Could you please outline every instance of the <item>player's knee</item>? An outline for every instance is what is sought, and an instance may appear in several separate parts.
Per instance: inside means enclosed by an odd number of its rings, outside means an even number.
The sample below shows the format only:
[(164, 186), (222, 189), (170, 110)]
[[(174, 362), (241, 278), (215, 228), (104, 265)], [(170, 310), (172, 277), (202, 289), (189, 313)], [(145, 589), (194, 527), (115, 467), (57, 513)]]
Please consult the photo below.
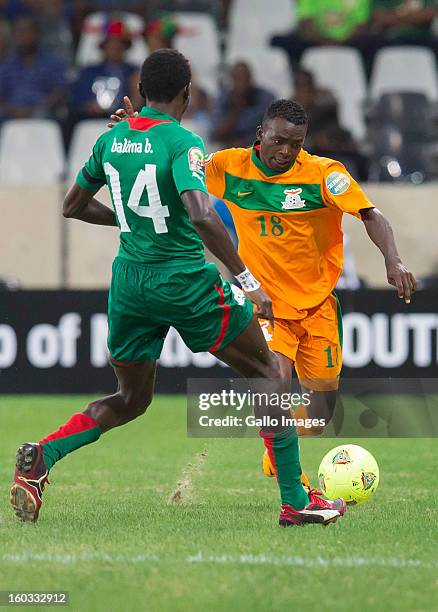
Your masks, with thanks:
[(281, 371), (279, 362), (278, 358), (275, 353), (269, 351), (269, 352), (265, 359), (260, 359), (253, 367), (254, 371), (253, 376), (256, 377), (270, 379), (281, 379)]
[(266, 366), (266, 378), (273, 379), (282, 379), (282, 373), (279, 360), (277, 356), (274, 352), (270, 351), (269, 350), (269, 354)]
[(124, 398), (126, 409), (126, 414), (130, 416), (130, 421), (144, 414), (149, 406), (151, 402), (151, 398), (150, 394), (139, 393), (141, 394), (132, 394), (128, 395)]
[(253, 359), (247, 368), (245, 375), (251, 378), (266, 378), (271, 379), (280, 377), (280, 370), (277, 357), (274, 353), (269, 352), (269, 355), (261, 355), (260, 358)]

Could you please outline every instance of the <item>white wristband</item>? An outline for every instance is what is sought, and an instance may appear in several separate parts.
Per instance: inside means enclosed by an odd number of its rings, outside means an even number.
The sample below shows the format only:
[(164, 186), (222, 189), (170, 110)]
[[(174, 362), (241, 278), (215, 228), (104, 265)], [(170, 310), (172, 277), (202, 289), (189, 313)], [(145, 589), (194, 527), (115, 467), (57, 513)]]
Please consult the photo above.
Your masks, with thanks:
[(236, 274), (236, 278), (240, 284), (243, 290), (250, 292), (259, 289), (261, 285), (248, 269), (247, 267), (243, 272), (237, 275)]

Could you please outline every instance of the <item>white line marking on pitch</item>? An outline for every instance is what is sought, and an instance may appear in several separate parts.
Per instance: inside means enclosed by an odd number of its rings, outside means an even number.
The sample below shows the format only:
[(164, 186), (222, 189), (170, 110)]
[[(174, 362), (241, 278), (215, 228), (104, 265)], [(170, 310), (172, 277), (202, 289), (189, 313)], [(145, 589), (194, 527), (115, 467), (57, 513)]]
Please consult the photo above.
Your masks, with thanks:
[(438, 568), (438, 560), (425, 561), (420, 559), (411, 559), (388, 557), (324, 557), (280, 556), (268, 554), (252, 555), (205, 554), (201, 552), (181, 558), (176, 557), (168, 558), (152, 554), (141, 554), (135, 555), (113, 554), (102, 551), (76, 554), (26, 553), (11, 554), (5, 553), (0, 555), (0, 563), (14, 562), (21, 563), (28, 561), (54, 562), (66, 565), (81, 563), (88, 561), (97, 562), (140, 564), (155, 562), (165, 564), (186, 563), (191, 564), (196, 563), (226, 565), (274, 565), (279, 566), (314, 567), (381, 567), (434, 569)]
[(178, 504), (185, 504), (191, 501), (193, 493), (193, 476), (199, 472), (207, 456), (208, 449), (206, 448), (198, 453), (197, 453), (193, 461), (187, 464), (187, 465), (182, 472), (181, 476), (177, 483), (176, 487), (169, 497), (167, 503), (171, 505)]

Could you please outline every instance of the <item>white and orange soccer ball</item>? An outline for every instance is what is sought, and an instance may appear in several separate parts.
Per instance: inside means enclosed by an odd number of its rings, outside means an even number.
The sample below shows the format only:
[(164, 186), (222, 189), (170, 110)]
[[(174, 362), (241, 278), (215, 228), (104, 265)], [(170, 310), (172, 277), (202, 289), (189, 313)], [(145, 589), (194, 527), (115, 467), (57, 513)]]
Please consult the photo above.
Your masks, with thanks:
[(352, 444), (346, 444), (334, 448), (325, 455), (319, 467), (318, 475), (320, 488), (326, 497), (330, 499), (343, 498), (348, 503), (361, 503), (369, 500), (379, 485), (379, 467), (371, 453), (362, 447)]

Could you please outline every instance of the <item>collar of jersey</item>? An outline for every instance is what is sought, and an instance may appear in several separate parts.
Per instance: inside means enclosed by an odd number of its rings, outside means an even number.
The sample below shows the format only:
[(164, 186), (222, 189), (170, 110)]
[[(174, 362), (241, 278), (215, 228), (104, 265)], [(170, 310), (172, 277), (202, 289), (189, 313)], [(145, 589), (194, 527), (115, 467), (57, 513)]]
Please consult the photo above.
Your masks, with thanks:
[(170, 120), (174, 122), (179, 123), (176, 118), (168, 114), (148, 106), (144, 106), (139, 113), (139, 116), (151, 118), (158, 118), (163, 119)]
[(285, 174), (291, 170), (296, 160), (293, 162), (289, 168), (283, 171), (277, 171), (269, 168), (265, 165), (263, 163), (257, 154), (260, 149), (260, 141), (256, 141), (253, 146), (251, 154), (251, 160), (257, 167), (261, 172), (267, 176), (273, 176), (278, 175)]

